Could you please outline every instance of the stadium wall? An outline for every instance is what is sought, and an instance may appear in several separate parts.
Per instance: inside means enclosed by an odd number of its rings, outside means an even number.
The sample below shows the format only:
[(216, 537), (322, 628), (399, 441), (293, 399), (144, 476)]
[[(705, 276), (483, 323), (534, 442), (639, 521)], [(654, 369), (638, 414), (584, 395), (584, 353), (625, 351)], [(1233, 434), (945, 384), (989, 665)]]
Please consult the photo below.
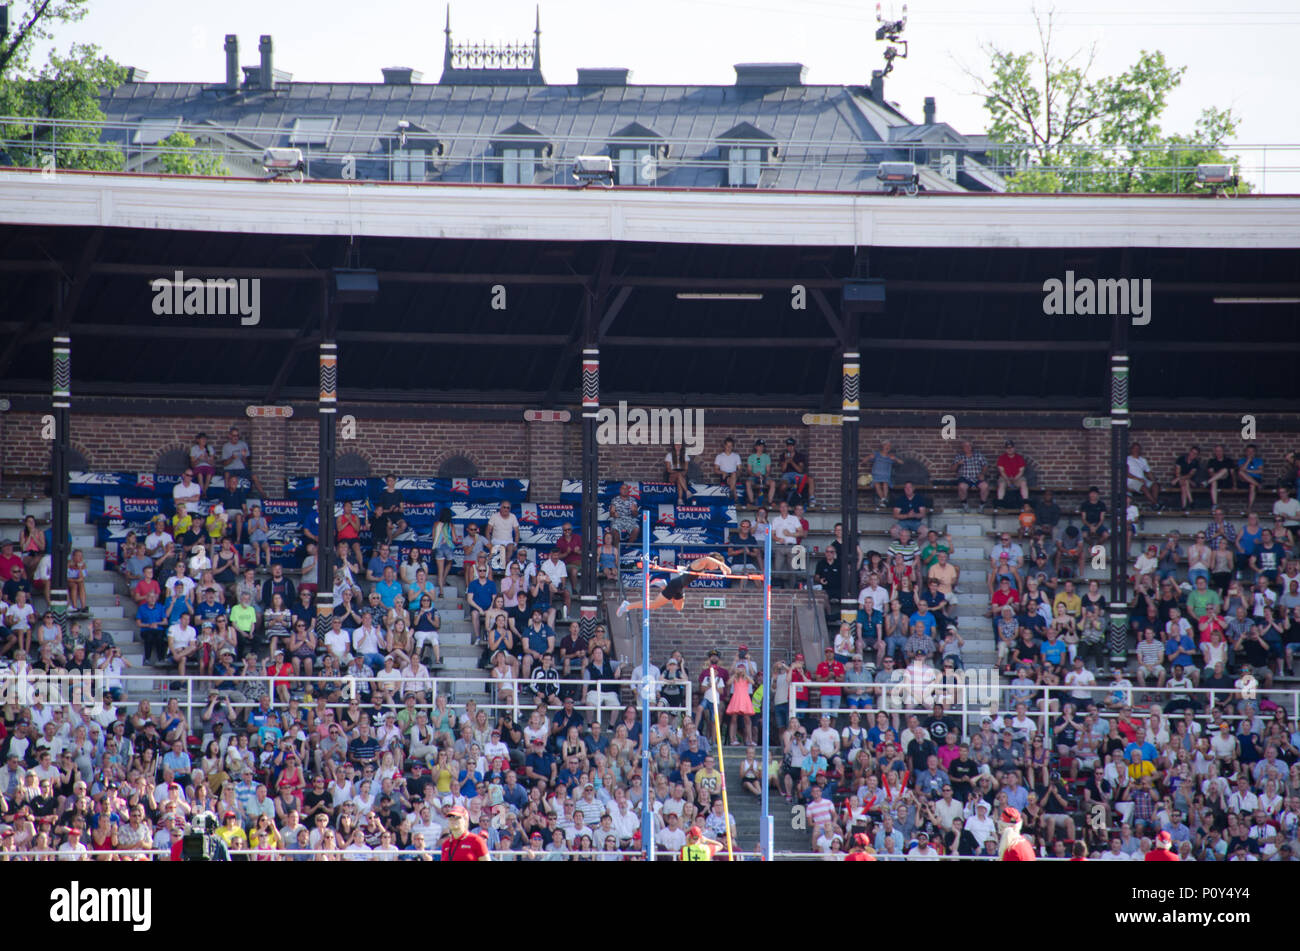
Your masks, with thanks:
[[(562, 479), (580, 476), (582, 454), (580, 422), (559, 423), (372, 418), (357, 415), (355, 439), (339, 439), (339, 453), (357, 453), (377, 476), (390, 469), (405, 475), (434, 475), (449, 458), (464, 456), (482, 477), (531, 478), (533, 501), (557, 501)], [(268, 493), (283, 489), (286, 477), (316, 472), (318, 424), (307, 412), (289, 419), (250, 419), (245, 416), (114, 415), (77, 412), (73, 405), (71, 445), (94, 470), (155, 471), (164, 453), (188, 449), (196, 432), (205, 431), (218, 448), (231, 424), (239, 425), (253, 450), (255, 471)], [(951, 461), (961, 439), (970, 439), (992, 462), (1010, 437), (1030, 463), (1032, 486), (1070, 490), (1108, 484), (1110, 438), (1105, 430), (1033, 428), (1033, 414), (981, 412), (982, 421), (1005, 415), (1006, 427), (963, 428), (958, 414), (955, 440), (944, 439), (939, 413), (931, 426), (863, 427), (861, 434), (861, 471), (870, 472), (870, 456), (884, 438), (892, 441), (894, 453), (923, 469), (930, 481), (952, 479)], [(706, 479), (725, 435), (734, 437), (742, 457), (761, 436), (774, 456), (791, 435), (809, 456), (819, 502), (831, 508), (839, 505), (840, 429), (836, 426), (711, 427), (705, 410), (705, 449), (700, 462)], [(16, 411), (0, 414), (0, 493), (10, 496), (48, 493), (49, 450), (39, 413)], [(1241, 417), (1225, 415), (1208, 427), (1201, 415), (1194, 426), (1132, 431), (1162, 482), (1167, 481), (1174, 457), (1196, 442), (1206, 454), (1216, 442), (1223, 442), (1231, 455), (1243, 448)], [(601, 478), (653, 481), (661, 478), (665, 446), (601, 446)], [(1256, 438), (1270, 484), (1277, 479), (1283, 454), (1297, 447), (1295, 433), (1269, 428), (1269, 418), (1260, 416)]]

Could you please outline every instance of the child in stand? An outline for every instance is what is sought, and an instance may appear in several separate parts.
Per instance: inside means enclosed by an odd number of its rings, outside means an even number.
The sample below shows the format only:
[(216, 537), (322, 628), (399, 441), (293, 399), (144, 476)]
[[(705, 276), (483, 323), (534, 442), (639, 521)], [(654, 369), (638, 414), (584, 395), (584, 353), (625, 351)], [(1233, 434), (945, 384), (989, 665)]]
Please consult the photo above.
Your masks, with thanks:
[(749, 678), (747, 665), (738, 662), (730, 682), (731, 697), (726, 711), (730, 716), (730, 745), (738, 745), (737, 732), (738, 719), (742, 721), (746, 745), (753, 745), (753, 730), (752, 719), (754, 712), (752, 700), (752, 683)]
[(1021, 538), (1031, 538), (1033, 534), (1033, 530), (1036, 523), (1036, 515), (1030, 503), (1027, 500), (1023, 505), (1018, 517), (1020, 527), (1019, 532)]

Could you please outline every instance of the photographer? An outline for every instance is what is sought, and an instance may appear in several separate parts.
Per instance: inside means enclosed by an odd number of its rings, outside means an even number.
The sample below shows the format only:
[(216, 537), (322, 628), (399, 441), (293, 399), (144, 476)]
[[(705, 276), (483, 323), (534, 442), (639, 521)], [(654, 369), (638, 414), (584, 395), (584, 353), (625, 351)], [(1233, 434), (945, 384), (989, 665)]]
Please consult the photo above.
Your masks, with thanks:
[(1038, 788), (1038, 797), (1043, 809), (1043, 827), (1046, 833), (1049, 848), (1056, 838), (1057, 830), (1063, 826), (1065, 830), (1065, 839), (1074, 840), (1076, 836), (1076, 828), (1072, 814), (1075, 810), (1075, 804), (1067, 786), (1058, 770), (1053, 769), (1049, 774), (1047, 784)]

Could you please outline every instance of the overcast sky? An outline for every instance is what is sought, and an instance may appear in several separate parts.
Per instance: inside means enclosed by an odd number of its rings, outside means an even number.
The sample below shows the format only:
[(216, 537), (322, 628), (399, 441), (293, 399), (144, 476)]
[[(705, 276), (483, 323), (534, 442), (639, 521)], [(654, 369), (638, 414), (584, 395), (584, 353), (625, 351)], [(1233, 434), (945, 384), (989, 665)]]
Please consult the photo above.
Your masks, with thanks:
[[(808, 66), (808, 83), (868, 83), (872, 69), (880, 67), (883, 45), (874, 41), (875, 3), (864, 0), (543, 0), (541, 6), (543, 73), (551, 83), (572, 83), (579, 66), (623, 66), (632, 69), (632, 83), (731, 84), (735, 62), (798, 61)], [(384, 66), (408, 66), (423, 70), (425, 81), (436, 81), (441, 69), (445, 4), (418, 0), (300, 0), (279, 4), (258, 0), (141, 2), (137, 0), (94, 0), (84, 22), (59, 30), (56, 46), (94, 41), (120, 62), (149, 70), (149, 80), (219, 82), (224, 77), (223, 37), (230, 32), (240, 36), (242, 65), (256, 64), (258, 35), (273, 35), (277, 68), (291, 72), (295, 81), (379, 81)], [(1300, 4), (1295, 0), (1242, 0), (1244, 10), (1209, 0), (1056, 0), (1058, 48), (1064, 53), (1098, 44), (1097, 74), (1121, 72), (1145, 49), (1161, 49), (1171, 64), (1189, 67), (1165, 114), (1165, 131), (1190, 132), (1202, 106), (1232, 107), (1240, 119), (1239, 144), (1300, 144), (1300, 68)], [(1025, 51), (1038, 43), (1029, 0), (989, 0), (986, 4), (941, 0), (912, 0), (905, 34), (911, 50), (887, 80), (887, 96), (918, 121), (925, 95), (936, 96), (939, 118), (966, 132), (983, 131), (986, 116), (961, 66), (983, 67), (982, 42)], [(451, 7), (452, 28), (458, 41), (506, 41), (531, 39), (534, 0), (462, 0)], [(1300, 193), (1300, 149), (1267, 153), (1267, 191)], [(1260, 152), (1243, 152), (1241, 168), (1258, 182), (1262, 176)]]

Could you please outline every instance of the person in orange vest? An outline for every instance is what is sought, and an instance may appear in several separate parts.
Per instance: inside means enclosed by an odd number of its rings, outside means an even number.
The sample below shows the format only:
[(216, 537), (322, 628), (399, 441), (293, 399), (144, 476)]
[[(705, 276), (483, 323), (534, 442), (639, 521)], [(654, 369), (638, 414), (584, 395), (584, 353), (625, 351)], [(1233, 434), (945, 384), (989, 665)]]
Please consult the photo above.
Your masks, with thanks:
[(1030, 842), (1021, 834), (1022, 822), (1020, 812), (1014, 807), (1008, 806), (1001, 812), (999, 824), (1001, 831), (999, 854), (1003, 861), (1036, 861), (1036, 856)]
[(1156, 837), (1154, 847), (1144, 855), (1144, 861), (1148, 862), (1159, 861), (1176, 862), (1180, 861), (1180, 856), (1173, 850), (1171, 833), (1166, 830), (1161, 830)]
[(844, 861), (869, 862), (876, 862), (875, 850), (869, 843), (868, 836), (864, 833), (855, 833), (849, 850)]
[(468, 832), (468, 813), (463, 806), (453, 806), (447, 813), (449, 836), (442, 846), (442, 861), (491, 861), (485, 840), (481, 836)]

